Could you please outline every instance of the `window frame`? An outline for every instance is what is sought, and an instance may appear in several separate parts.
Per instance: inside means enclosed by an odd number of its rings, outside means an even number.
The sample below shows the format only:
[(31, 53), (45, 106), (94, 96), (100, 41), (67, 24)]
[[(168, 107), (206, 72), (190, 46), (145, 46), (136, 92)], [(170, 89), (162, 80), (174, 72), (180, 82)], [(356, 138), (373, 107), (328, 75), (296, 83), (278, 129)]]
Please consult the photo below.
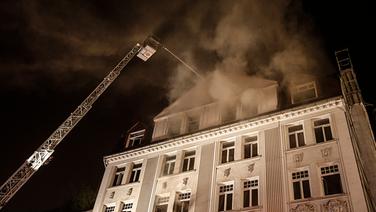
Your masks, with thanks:
[[(228, 210), (232, 210), (234, 206), (234, 182), (225, 182), (227, 183), (223, 183), (218, 186), (218, 210), (216, 211), (220, 212), (224, 212)], [(220, 200), (222, 195), (224, 196), (224, 200), (223, 207), (224, 210), (219, 210), (221, 209), (220, 206), (221, 202)], [(231, 208), (228, 208), (229, 201), (228, 198), (231, 193)], [(221, 191), (222, 187), (224, 188), (223, 191)], [(225, 188), (228, 187), (230, 188)]]
[[(241, 182), (243, 183), (242, 190), (243, 191), (242, 195), (243, 199), (243, 203), (242, 208), (250, 208), (259, 207), (260, 205), (260, 183), (258, 175), (257, 177), (255, 177), (249, 178)], [(254, 196), (253, 191), (253, 190), (257, 190), (257, 204), (255, 205), (253, 205)], [(248, 198), (248, 206), (246, 206), (245, 201), (246, 197), (245, 196), (245, 192), (248, 191), (249, 191)], [(255, 185), (254, 183), (252, 186), (252, 182), (255, 182), (255, 180), (257, 184)], [(250, 184), (248, 185), (245, 184)]]
[[(140, 178), (142, 169), (142, 164), (143, 166), (142, 162), (138, 162), (140, 163), (134, 163), (133, 162), (132, 167), (128, 183), (140, 182)], [(133, 180), (132, 178), (133, 175)]]
[[(300, 123), (301, 122), (297, 123), (289, 124), (286, 126), (287, 137), (288, 143), (288, 149), (293, 149), (300, 148), (306, 146), (305, 130), (304, 123)], [(295, 142), (295, 147), (292, 147), (291, 142), (290, 136), (294, 136)], [(299, 134), (302, 133), (303, 143), (303, 145), (300, 145)], [(291, 132), (290, 133), (290, 129), (295, 127), (299, 127), (300, 126), (303, 128), (301, 129), (295, 130)]]
[[(260, 155), (259, 152), (259, 139), (258, 135), (245, 135), (247, 136), (243, 136), (242, 139), (243, 155), (243, 159), (247, 159), (254, 158), (258, 157)], [(248, 148), (249, 148), (249, 156), (248, 158), (246, 154), (247, 148)], [(256, 148), (256, 155), (252, 154), (255, 152), (253, 152), (254, 148)], [(255, 140), (247, 141), (247, 139), (253, 139), (251, 138), (255, 138)], [(248, 145), (249, 147), (247, 147)], [(254, 147), (255, 145), (256, 147)]]
[[(331, 118), (327, 116), (323, 117), (319, 117), (315, 118), (312, 119), (313, 133), (315, 139), (315, 143), (317, 144), (322, 143), (329, 142), (333, 140), (334, 140), (333, 131), (333, 127)], [(321, 128), (321, 133), (323, 140), (324, 141), (318, 142), (318, 137), (316, 133), (316, 129), (318, 129)], [(327, 118), (328, 122), (328, 123), (321, 124), (317, 126), (315, 126), (315, 122), (326, 120)], [(330, 133), (331, 138), (329, 139), (326, 137), (329, 135), (325, 134), (328, 132), (324, 129), (328, 129), (326, 128), (329, 127)]]
[[(185, 172), (195, 170), (196, 153), (196, 150), (187, 150), (183, 152), (183, 156), (181, 168), (181, 172)], [(187, 163), (186, 170), (184, 167), (185, 161), (187, 161)], [(189, 154), (188, 156), (186, 155)], [(193, 164), (192, 166), (190, 165)], [(192, 153), (193, 151), (193, 155)]]
[(104, 212), (115, 212), (116, 206), (115, 204), (112, 204), (108, 205), (104, 205)]
[[(307, 82), (299, 84), (293, 86), (291, 90), (291, 98), (292, 104), (300, 103), (317, 98), (318, 98), (318, 93), (316, 83), (315, 81), (309, 81), (311, 82)], [(315, 94), (315, 96), (314, 97), (297, 99), (295, 98), (300, 94), (301, 96), (301, 94), (310, 90), (313, 89)], [(304, 87), (308, 87), (309, 88), (304, 88)]]
[[(220, 156), (220, 164), (225, 164), (230, 162), (235, 161), (235, 140), (230, 140), (232, 141), (223, 141), (220, 143), (221, 147)], [(224, 151), (226, 151), (226, 161), (224, 162), (223, 158), (224, 154)], [(232, 143), (232, 145), (230, 146), (224, 147), (225, 144), (229, 144)], [(229, 159), (231, 158), (230, 156), (232, 155), (232, 160)], [(231, 152), (232, 149), (232, 153)]]
[[(291, 198), (293, 201), (304, 200), (311, 198), (312, 198), (311, 183), (311, 181), (310, 172), (308, 168), (304, 168), (304, 169), (295, 170), (291, 171), (290, 176), (291, 184), (291, 188), (292, 194)], [(298, 185), (299, 193), (300, 197), (296, 198), (295, 195), (295, 185)], [(307, 182), (308, 180), (308, 190), (309, 196), (306, 196), (305, 188), (305, 182)], [(294, 173), (295, 175), (295, 180), (294, 177)], [(294, 184), (297, 183), (299, 184)]]
[[(344, 182), (342, 178), (342, 172), (339, 163), (332, 163), (330, 164), (324, 164), (319, 167), (320, 180), (322, 192), (323, 196), (327, 196), (344, 194), (345, 192)], [(334, 193), (326, 194), (326, 190), (324, 181), (324, 177), (329, 176), (336, 176), (334, 175), (338, 175), (339, 184), (341, 192), (337, 193)], [(323, 171), (327, 172), (329, 168), (329, 171), (331, 171), (323, 174)], [(334, 171), (330, 170), (331, 167), (333, 167)], [(326, 168), (328, 168), (327, 170), (322, 170)], [(335, 168), (336, 166), (336, 170)]]
[[(126, 148), (134, 147), (137, 146), (141, 145), (143, 140), (144, 140), (145, 136), (146, 129), (145, 131), (145, 129), (141, 129), (143, 130), (136, 131), (129, 133), (127, 140)], [(135, 141), (137, 141), (140, 143), (135, 144)]]
[[(133, 207), (134, 203), (132, 202), (122, 202), (120, 212), (132, 212)], [(131, 205), (131, 207), (129, 208), (125, 208), (128, 206), (126, 205)]]
[[(174, 174), (175, 166), (176, 168), (177, 155), (165, 155), (164, 158), (163, 168), (162, 172), (162, 176), (166, 176)], [(167, 165), (169, 167), (166, 169)], [(165, 171), (166, 170), (167, 170), (166, 174)]]
[[(170, 196), (161, 196), (157, 195), (155, 199), (155, 203), (154, 210), (152, 211), (157, 212), (157, 207), (160, 206), (167, 206), (166, 211), (167, 212), (168, 210), (168, 208)], [(162, 200), (164, 201), (161, 201)]]
[(116, 166), (115, 169), (116, 167), (115, 171), (113, 175), (112, 182), (112, 187), (119, 186), (119, 185), (123, 185), (124, 176), (125, 176), (126, 167), (124, 166)]
[[(189, 206), (191, 199), (191, 191), (185, 191), (183, 192), (178, 192), (177, 191), (176, 196), (173, 209), (174, 212), (187, 212), (189, 211)], [(184, 206), (187, 206), (187, 210), (186, 211), (184, 210)], [(185, 198), (180, 198), (183, 196)], [(188, 198), (185, 197), (188, 196)], [(179, 207), (181, 208), (178, 208)]]

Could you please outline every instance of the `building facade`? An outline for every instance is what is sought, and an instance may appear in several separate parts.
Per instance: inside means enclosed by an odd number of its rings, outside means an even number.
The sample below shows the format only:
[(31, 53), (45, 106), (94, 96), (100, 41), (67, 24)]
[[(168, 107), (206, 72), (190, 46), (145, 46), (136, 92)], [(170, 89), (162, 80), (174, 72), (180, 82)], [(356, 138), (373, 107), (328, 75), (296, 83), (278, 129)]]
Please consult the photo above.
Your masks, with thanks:
[(348, 114), (348, 101), (342, 95), (320, 98), (323, 88), (317, 80), (306, 81), (295, 85), (290, 89), (289, 100), (291, 104), (287, 107), (282, 107), (279, 100), (278, 83), (270, 80), (258, 80), (249, 82), (247, 95), (254, 95), (256, 91), (263, 99), (253, 103), (242, 102), (225, 107), (218, 103), (209, 101), (185, 108), (186, 99), (191, 100), (194, 92), (189, 92), (163, 111), (154, 119), (155, 123), (152, 140), (146, 145), (136, 146), (142, 142), (143, 128), (130, 133), (125, 146), (131, 149), (104, 158), (106, 168), (94, 207), (94, 212), (136, 212), (206, 212), (229, 211), (310, 211), (370, 211), (372, 207), (372, 196), (368, 190), (369, 185), (365, 184), (364, 177), (367, 173), (360, 169), (358, 149), (354, 142), (354, 134)]

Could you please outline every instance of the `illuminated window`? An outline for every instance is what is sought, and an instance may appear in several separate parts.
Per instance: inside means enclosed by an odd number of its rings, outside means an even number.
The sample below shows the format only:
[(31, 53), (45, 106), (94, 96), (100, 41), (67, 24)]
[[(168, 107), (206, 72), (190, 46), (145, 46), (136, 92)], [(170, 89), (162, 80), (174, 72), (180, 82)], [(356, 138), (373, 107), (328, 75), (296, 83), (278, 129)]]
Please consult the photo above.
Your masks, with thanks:
[(179, 193), (177, 196), (177, 200), (175, 202), (173, 211), (176, 212), (188, 212), (189, 208), (189, 205), (191, 194), (192, 193), (189, 192), (185, 193)]
[(235, 148), (234, 146), (234, 142), (223, 142), (222, 145), (222, 152), (221, 157), (222, 155), (221, 161), (222, 163), (226, 163), (229, 162), (234, 161), (234, 152)]
[(123, 203), (122, 207), (121, 212), (132, 212), (133, 203)]
[(168, 175), (173, 174), (175, 166), (176, 156), (174, 155), (172, 156), (166, 156), (165, 161), (163, 172), (163, 175)]
[(124, 175), (125, 167), (117, 167), (116, 172), (114, 177), (113, 186), (117, 186), (121, 184), (122, 182), (123, 177)]
[(168, 207), (169, 197), (167, 196), (165, 197), (157, 197), (156, 200), (156, 204), (154, 212), (167, 212)]
[(244, 140), (244, 157), (245, 159), (254, 157), (258, 156), (258, 147), (257, 136), (253, 136), (251, 137), (245, 137)]
[(308, 170), (304, 170), (304, 171), (293, 172), (292, 175), (292, 184), (293, 188), (294, 200), (304, 199), (306, 198), (310, 198), (311, 196), (309, 180), (309, 175)]
[(182, 170), (183, 172), (192, 170), (194, 169), (195, 157), (195, 151), (188, 151), (184, 153), (183, 166)]
[(233, 200), (233, 184), (228, 184), (230, 185), (226, 185), (220, 186), (219, 191), (219, 198), (218, 207), (218, 211), (221, 212), (229, 210), (232, 210)]
[(133, 132), (129, 134), (127, 143), (127, 147), (132, 147), (137, 146), (141, 144), (144, 138), (145, 132), (145, 130), (140, 130), (142, 131)]
[(130, 183), (134, 182), (138, 182), (139, 180), (140, 175), (141, 171), (142, 163), (138, 163), (140, 164), (133, 164), (133, 166), (131, 174), (129, 181)]
[(304, 146), (305, 144), (304, 138), (304, 134), (303, 125), (295, 125), (297, 126), (292, 126), (288, 127), (289, 144), (290, 148), (294, 148)]
[(326, 195), (338, 194), (343, 193), (340, 174), (338, 165), (330, 165), (332, 166), (322, 167), (321, 168), (321, 176), (324, 193)]
[(243, 187), (243, 206), (244, 208), (248, 207), (252, 207), (260, 205), (259, 204), (259, 184), (258, 179), (253, 179), (255, 180), (248, 180), (244, 182)]
[(322, 119), (314, 121), (314, 129), (316, 141), (318, 143), (320, 143), (334, 139), (333, 138), (330, 123), (329, 118), (324, 118), (326, 119)]
[(106, 206), (105, 208), (105, 212), (114, 212), (115, 210), (115, 206)]
[(316, 85), (314, 81), (307, 83), (298, 85), (293, 88), (292, 91), (292, 103), (297, 103), (312, 99), (317, 98), (317, 92)]

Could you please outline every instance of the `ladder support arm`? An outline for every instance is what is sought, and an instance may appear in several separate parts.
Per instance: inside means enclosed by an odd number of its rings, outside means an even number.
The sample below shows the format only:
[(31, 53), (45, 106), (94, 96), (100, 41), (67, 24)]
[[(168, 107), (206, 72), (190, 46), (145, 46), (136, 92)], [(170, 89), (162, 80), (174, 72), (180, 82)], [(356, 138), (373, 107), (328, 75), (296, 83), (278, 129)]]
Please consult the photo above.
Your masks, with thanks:
[(74, 127), (86, 114), (91, 108), (93, 104), (100, 96), (120, 74), (122, 70), (137, 53), (143, 48), (140, 44), (136, 44), (127, 54), (112, 70), (93, 91), (70, 115), (48, 138), (21, 166), (0, 188), (0, 210), (12, 197), (28, 180), (43, 164), (45, 164), (53, 153), (56, 147)]

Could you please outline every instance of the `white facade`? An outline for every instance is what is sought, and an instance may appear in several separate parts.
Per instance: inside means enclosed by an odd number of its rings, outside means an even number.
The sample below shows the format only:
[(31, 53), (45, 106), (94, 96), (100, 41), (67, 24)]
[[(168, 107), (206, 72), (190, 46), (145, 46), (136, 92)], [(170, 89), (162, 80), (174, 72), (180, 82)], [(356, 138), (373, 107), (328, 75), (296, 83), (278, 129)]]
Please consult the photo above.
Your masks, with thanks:
[[(183, 118), (179, 129), (182, 134), (141, 147), (105, 157), (106, 168), (93, 211), (97, 212), (110, 211), (146, 212), (159, 211), (174, 212), (259, 211), (347, 211), (361, 212), (368, 210), (356, 162), (345, 113), (344, 101), (340, 96), (300, 106), (218, 126), (221, 121), (221, 115), (208, 109), (214, 105), (206, 105), (199, 110), (199, 122), (192, 125), (197, 131), (191, 133), (188, 128), (189, 118)], [(168, 133), (168, 124), (158, 121), (168, 120), (169, 116), (157, 118), (154, 133), (154, 139)], [(277, 102), (270, 107), (262, 112), (275, 111)], [(239, 118), (241, 114), (238, 109), (235, 115)], [(184, 114), (179, 117), (188, 117)]]

